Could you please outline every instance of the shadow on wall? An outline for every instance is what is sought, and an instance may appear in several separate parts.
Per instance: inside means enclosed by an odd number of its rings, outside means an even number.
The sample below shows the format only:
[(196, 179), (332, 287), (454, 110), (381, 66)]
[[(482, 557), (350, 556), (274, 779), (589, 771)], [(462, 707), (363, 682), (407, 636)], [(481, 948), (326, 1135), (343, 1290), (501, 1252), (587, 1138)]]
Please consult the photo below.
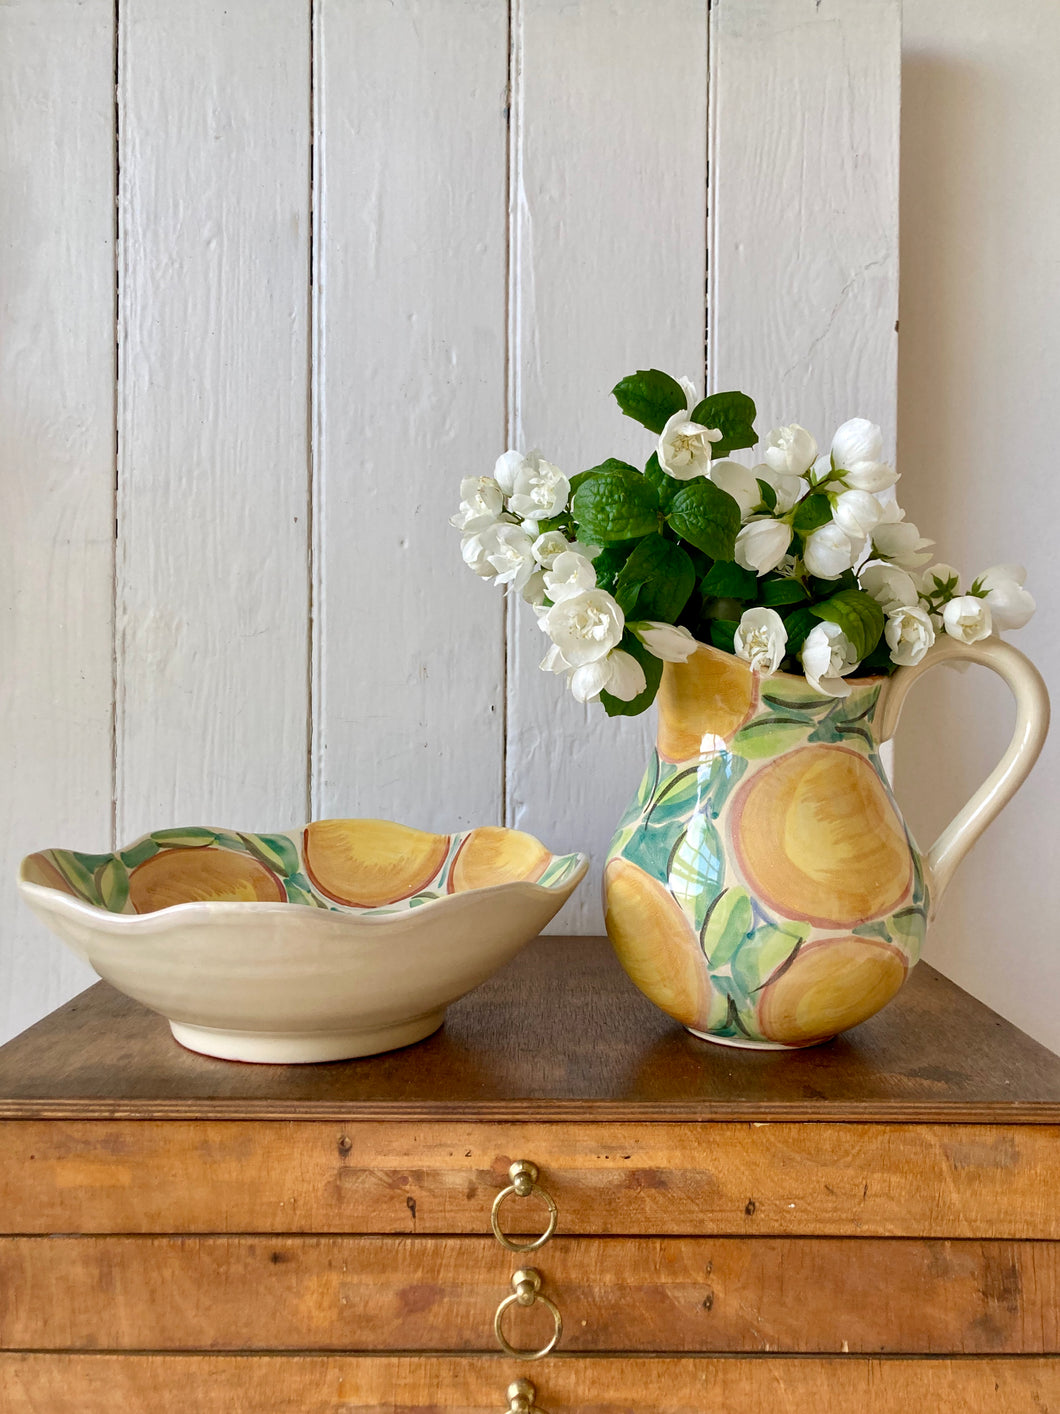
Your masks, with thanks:
[[(1060, 513), (1049, 427), (1060, 338), (1055, 322), (1056, 259), (1037, 196), (1060, 159), (1060, 140), (1054, 131), (1028, 144), (1029, 114), (1014, 86), (1028, 81), (1011, 63), (1011, 49), (995, 66), (986, 48), (982, 65), (918, 54), (903, 62), (898, 430), (901, 499), (909, 517), (937, 539), (936, 556), (961, 568), (968, 580), (993, 563), (1023, 562), (1039, 604), (1046, 604), (1056, 574), (1042, 525)], [(1060, 775), (1055, 733), (1029, 781), (960, 868), (929, 936), (926, 958), (1053, 1049), (1060, 1049), (1060, 955), (1055, 936), (1060, 893), (1054, 861), (1060, 842), (1055, 802)], [(1015, 716), (1006, 687), (990, 674), (975, 668), (964, 674), (938, 670), (911, 694), (898, 735), (895, 785), (916, 837), (925, 848), (987, 775), (1008, 742)], [(1060, 646), (1047, 609), (1010, 639), (1042, 669), (1055, 701), (1060, 697)], [(1053, 288), (1038, 282), (1051, 261)]]

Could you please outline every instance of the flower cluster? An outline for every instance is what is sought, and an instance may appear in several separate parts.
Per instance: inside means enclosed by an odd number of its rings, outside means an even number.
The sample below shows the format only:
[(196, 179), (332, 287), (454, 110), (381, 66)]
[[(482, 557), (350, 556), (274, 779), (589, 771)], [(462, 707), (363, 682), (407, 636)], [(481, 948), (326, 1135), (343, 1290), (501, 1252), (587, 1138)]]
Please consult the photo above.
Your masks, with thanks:
[(492, 477), (466, 478), (453, 524), (462, 532), (463, 559), (477, 575), (512, 588), (531, 604), (550, 643), (541, 668), (564, 675), (581, 703), (601, 698), (609, 714), (641, 712), (655, 696), (664, 662), (686, 660), (700, 639), (738, 655), (761, 674), (801, 670), (812, 687), (828, 696), (847, 696), (852, 673), (885, 673), (920, 662), (940, 633), (969, 643), (1026, 623), (1035, 608), (1021, 565), (995, 565), (963, 589), (959, 573), (946, 563), (929, 566), (932, 546), (893, 499), (898, 473), (884, 461), (881, 429), (860, 417), (843, 423), (822, 456), (813, 435), (794, 423), (770, 432), (752, 466), (730, 454), (756, 445), (754, 404), (742, 393), (724, 393), (698, 400), (691, 383), (650, 369), (625, 378), (613, 391), (623, 411), (657, 435), (656, 446), (643, 470), (613, 458), (570, 478), (536, 452), (508, 451), (498, 459)]

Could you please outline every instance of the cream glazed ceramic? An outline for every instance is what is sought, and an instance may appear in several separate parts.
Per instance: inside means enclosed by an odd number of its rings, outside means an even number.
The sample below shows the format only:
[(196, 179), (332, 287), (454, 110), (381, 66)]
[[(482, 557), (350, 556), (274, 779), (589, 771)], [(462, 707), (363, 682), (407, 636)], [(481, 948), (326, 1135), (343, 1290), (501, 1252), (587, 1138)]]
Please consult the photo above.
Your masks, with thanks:
[[(653, 1001), (700, 1037), (736, 1047), (784, 1049), (816, 1044), (868, 1018), (894, 997), (919, 956), (925, 929), (959, 861), (1020, 785), (1038, 757), (1047, 730), (1050, 706), (1042, 678), (1022, 654), (996, 637), (969, 646), (949, 638), (938, 641), (922, 663), (882, 678), (851, 680), (850, 696), (838, 700), (816, 693), (802, 677), (780, 674), (763, 679), (733, 655), (702, 645), (685, 664), (666, 664), (660, 691), (657, 747), (641, 785), (611, 843), (604, 879), (607, 930), (629, 976)], [(998, 673), (1012, 689), (1018, 707), (1015, 734), (998, 767), (926, 854), (921, 854), (904, 824), (879, 757), (878, 745), (893, 736), (907, 691), (925, 670), (942, 662), (980, 663)]]
[(93, 855), (54, 848), (28, 856), (21, 865), (19, 891), (36, 914), (115, 988), (166, 1017), (177, 1040), (189, 1049), (227, 1059), (272, 1063), (332, 1061), (366, 1055), (419, 1041), (441, 1026), (447, 1006), (484, 981), (544, 928), (583, 879), (589, 860), (583, 854), (553, 856), (537, 839), (518, 831), (489, 827), (451, 835), (432, 834), (382, 820), (327, 820), (287, 833), (259, 835), (202, 827), (155, 831), (115, 854)]

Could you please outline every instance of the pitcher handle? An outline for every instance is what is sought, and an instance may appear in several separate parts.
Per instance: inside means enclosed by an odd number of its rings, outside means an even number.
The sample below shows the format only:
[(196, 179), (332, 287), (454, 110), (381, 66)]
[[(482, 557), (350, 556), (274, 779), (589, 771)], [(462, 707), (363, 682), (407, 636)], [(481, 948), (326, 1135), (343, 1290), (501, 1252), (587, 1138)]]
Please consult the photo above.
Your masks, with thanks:
[(875, 719), (880, 741), (887, 741), (894, 735), (908, 690), (928, 669), (949, 661), (982, 664), (998, 674), (1008, 685), (1016, 701), (1017, 714), (1014, 734), (1000, 762), (934, 843), (924, 860), (933, 916), (940, 899), (960, 861), (1025, 780), (1042, 749), (1049, 725), (1050, 707), (1046, 686), (1038, 670), (1020, 651), (995, 636), (968, 645), (949, 637), (940, 637), (917, 666), (898, 668), (884, 684)]

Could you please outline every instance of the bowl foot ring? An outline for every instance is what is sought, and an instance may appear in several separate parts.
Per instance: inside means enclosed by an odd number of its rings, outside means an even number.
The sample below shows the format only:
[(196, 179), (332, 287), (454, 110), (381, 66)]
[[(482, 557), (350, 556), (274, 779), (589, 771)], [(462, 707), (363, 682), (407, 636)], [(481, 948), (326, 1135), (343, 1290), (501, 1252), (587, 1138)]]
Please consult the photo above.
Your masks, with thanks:
[(376, 1054), (412, 1044), (424, 1039), (438, 1029), (444, 1020), (445, 1012), (443, 1008), (424, 1015), (379, 1027), (348, 1030), (302, 1032), (282, 1032), (231, 1030), (170, 1021), (172, 1035), (186, 1049), (217, 1058), (263, 1064), (303, 1064), (343, 1060)]

